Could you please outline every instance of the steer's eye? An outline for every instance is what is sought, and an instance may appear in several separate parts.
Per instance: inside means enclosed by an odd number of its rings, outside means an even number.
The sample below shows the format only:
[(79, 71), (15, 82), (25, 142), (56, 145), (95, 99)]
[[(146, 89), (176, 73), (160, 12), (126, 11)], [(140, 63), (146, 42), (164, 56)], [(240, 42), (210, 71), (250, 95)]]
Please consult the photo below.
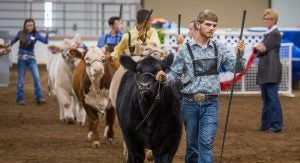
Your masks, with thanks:
[(106, 59), (102, 59), (101, 62), (104, 63), (106, 62)]
[(90, 67), (91, 65), (90, 61), (89, 63), (88, 61), (86, 64), (87, 67)]

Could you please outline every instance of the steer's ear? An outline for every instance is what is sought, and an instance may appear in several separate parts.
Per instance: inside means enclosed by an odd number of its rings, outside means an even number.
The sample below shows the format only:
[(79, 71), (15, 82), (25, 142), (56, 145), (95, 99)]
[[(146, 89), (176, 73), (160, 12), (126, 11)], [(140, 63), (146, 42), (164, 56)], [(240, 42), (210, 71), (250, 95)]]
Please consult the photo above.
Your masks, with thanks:
[(73, 57), (82, 59), (84, 55), (82, 52), (77, 49), (72, 49), (74, 48), (70, 49), (68, 53)]
[(52, 54), (56, 54), (62, 51), (61, 48), (55, 45), (50, 45), (49, 44), (48, 49)]
[(137, 64), (132, 58), (132, 57), (125, 55), (121, 55), (119, 59), (119, 61), (124, 68), (130, 70), (130, 71), (134, 71), (135, 73)]
[(166, 58), (161, 61), (161, 66), (163, 71), (164, 69), (164, 71), (170, 67), (173, 62), (174, 58), (174, 57), (173, 53), (170, 53)]

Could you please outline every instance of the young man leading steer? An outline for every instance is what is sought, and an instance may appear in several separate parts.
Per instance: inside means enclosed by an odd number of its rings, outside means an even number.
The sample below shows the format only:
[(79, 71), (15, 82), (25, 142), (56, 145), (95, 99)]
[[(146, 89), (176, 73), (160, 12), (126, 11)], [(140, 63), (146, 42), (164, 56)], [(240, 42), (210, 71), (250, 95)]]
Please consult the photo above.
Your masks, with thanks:
[(155, 78), (160, 81), (165, 81), (169, 84), (175, 83), (176, 80), (181, 80), (183, 87), (181, 90), (183, 96), (182, 103), (182, 110), (186, 132), (186, 145), (187, 143), (185, 161), (187, 163), (200, 163), (204, 162), (207, 163), (213, 162), (213, 144), (217, 129), (218, 119), (218, 95), (220, 92), (219, 67), (223, 66), (230, 71), (234, 71), (234, 67), (237, 59), (236, 71), (241, 72), (245, 66), (245, 61), (242, 57), (242, 52), (245, 46), (242, 40), (238, 41), (237, 44), (238, 55), (236, 55), (227, 49), (224, 45), (214, 41), (212, 41), (213, 35), (216, 30), (218, 19), (217, 15), (212, 10), (204, 10), (199, 12), (196, 23), (198, 36), (185, 45), (181, 47), (176, 56), (168, 74), (162, 71), (158, 72)]

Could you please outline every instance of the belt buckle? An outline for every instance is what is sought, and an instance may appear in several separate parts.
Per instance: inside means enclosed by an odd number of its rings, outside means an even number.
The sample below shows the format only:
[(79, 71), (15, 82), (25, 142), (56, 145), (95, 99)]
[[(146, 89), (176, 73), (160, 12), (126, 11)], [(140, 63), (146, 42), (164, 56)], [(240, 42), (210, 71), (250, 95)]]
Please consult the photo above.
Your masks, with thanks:
[(200, 103), (201, 102), (205, 101), (205, 94), (199, 93), (198, 93), (194, 95), (193, 98), (195, 101)]

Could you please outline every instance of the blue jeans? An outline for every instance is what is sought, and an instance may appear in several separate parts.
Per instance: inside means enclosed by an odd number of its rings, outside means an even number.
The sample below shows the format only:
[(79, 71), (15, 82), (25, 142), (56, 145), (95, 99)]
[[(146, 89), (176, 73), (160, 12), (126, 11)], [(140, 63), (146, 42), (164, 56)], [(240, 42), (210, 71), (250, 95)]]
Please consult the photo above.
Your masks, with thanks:
[(209, 101), (205, 101), (201, 103), (189, 99), (183, 98), (182, 103), (182, 110), (186, 132), (186, 150), (185, 163), (210, 163), (214, 162), (213, 153), (213, 145), (216, 134), (218, 123), (218, 98), (213, 99)]
[(269, 129), (271, 128), (275, 130), (281, 130), (283, 126), (282, 110), (279, 98), (278, 92), (279, 88), (279, 84), (277, 83), (267, 83), (265, 84), (261, 84), (261, 94), (263, 102), (262, 114), (261, 121), (261, 128), (265, 129)]
[(24, 101), (24, 93), (23, 88), (25, 76), (25, 72), (27, 67), (28, 67), (32, 75), (34, 82), (34, 88), (35, 100), (38, 101), (42, 99), (42, 95), (41, 88), (40, 80), (38, 68), (35, 59), (31, 59), (25, 60), (19, 59), (17, 64), (18, 74), (17, 92), (17, 97), (16, 101)]

